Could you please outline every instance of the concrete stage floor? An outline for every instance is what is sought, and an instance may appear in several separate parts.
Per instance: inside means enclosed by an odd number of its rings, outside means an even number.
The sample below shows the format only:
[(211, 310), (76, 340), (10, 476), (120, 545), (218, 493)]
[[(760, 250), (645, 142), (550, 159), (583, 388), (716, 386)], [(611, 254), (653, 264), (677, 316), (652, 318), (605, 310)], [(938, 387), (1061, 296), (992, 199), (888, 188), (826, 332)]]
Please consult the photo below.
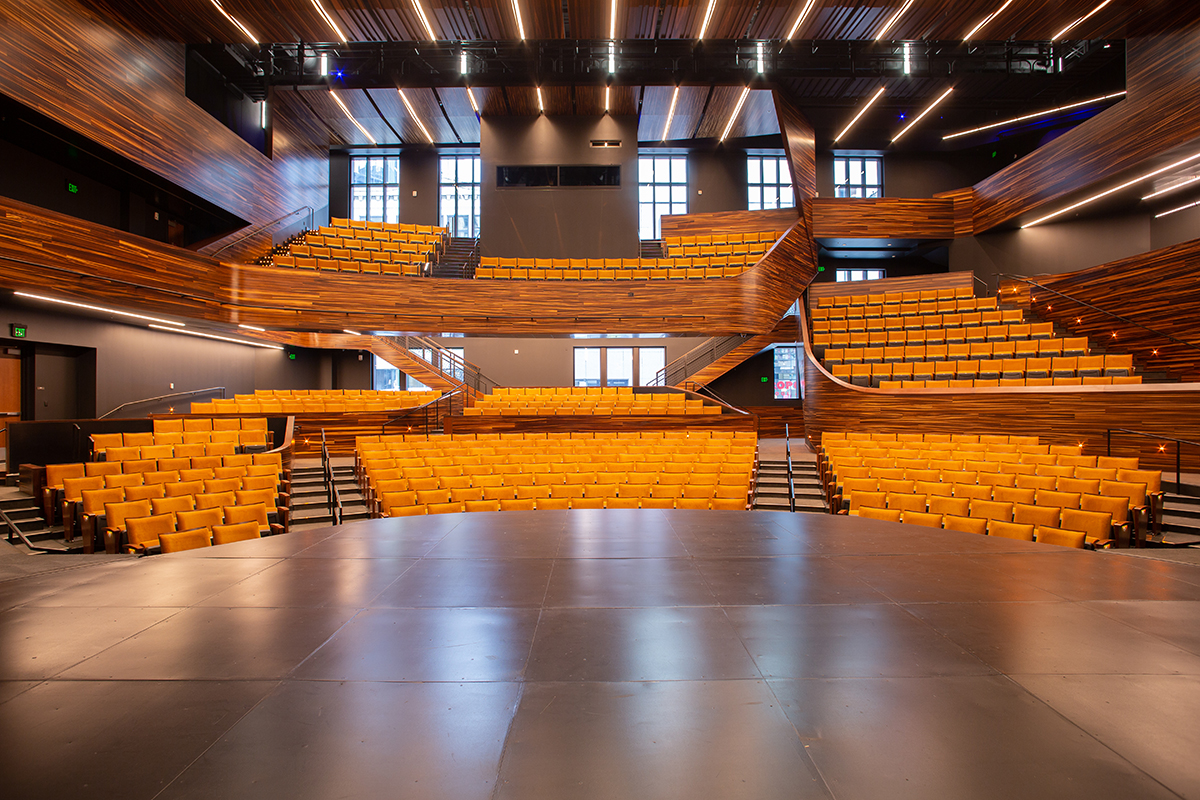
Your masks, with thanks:
[(7, 798), (449, 798), (572, 798), (947, 798), (1200, 798), (1200, 567), (827, 515), (763, 512), (575, 511), (478, 514), (368, 521), (170, 556), (100, 564), (0, 582), (0, 790)]

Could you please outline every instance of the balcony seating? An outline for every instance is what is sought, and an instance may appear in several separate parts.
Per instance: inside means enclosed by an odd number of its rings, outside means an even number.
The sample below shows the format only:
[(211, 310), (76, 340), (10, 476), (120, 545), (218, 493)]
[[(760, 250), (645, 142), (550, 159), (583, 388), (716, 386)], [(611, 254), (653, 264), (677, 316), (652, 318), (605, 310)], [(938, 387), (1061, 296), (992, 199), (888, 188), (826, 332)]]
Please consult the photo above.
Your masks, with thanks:
[[(220, 399), (191, 403), (191, 414), (280, 414), (325, 413), (354, 413), (401, 410), (422, 405), (440, 397), (440, 393), (435, 391), (334, 390), (258, 390), (253, 394), (240, 394), (231, 399)], [(261, 427), (265, 432), (266, 426), (264, 418)], [(215, 425), (226, 420), (213, 420)]]
[(720, 405), (677, 392), (636, 392), (630, 387), (574, 387), (536, 388), (498, 388), (491, 394), (478, 397), (472, 406), (464, 408), (464, 416), (511, 415), (525, 416), (564, 415), (718, 415), (723, 412)]
[(376, 222), (360, 222), (334, 218), (329, 226), (324, 226), (291, 244), (286, 251), (269, 256), (267, 265), (319, 272), (400, 276), (416, 277), (429, 274), (430, 264), (444, 247), (448, 236), (447, 228), (403, 224), (399, 225)]

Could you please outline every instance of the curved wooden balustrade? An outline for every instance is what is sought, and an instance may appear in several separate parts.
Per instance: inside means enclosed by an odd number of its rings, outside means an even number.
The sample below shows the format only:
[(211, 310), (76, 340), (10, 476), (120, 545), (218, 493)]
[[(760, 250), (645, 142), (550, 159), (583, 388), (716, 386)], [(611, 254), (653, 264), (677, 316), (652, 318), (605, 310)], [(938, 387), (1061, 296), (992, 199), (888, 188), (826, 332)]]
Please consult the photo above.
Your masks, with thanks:
[(770, 330), (817, 272), (808, 217), (793, 218), (790, 228), (757, 265), (736, 277), (687, 281), (622, 281), (615, 290), (613, 283), (555, 285), (539, 282), (515, 283), (303, 273), (220, 261), (8, 199), (0, 199), (0, 286), (86, 302), (105, 303), (158, 315), (169, 314), (221, 323), (243, 323), (286, 330), (376, 329), (478, 333), (570, 333), (581, 332), (758, 333)]

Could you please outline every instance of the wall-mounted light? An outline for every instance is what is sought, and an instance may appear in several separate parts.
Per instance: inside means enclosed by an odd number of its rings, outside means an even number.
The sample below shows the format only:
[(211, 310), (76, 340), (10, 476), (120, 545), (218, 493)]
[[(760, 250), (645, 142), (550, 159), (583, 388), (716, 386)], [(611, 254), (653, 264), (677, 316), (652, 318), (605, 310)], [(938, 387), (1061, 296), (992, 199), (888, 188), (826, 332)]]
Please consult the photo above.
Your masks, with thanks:
[(324, 9), (319, 0), (311, 0), (312, 3), (322, 17), (337, 34), (339, 41), (346, 43), (347, 41), (346, 37), (331, 15)]
[(1086, 15), (1077, 19), (1068, 25), (1050, 38), (1052, 42), (1062, 38), (1068, 32), (1077, 26), (1081, 24), (1107, 6), (1113, 0), (1104, 0)]
[(1200, 205), (1200, 200), (1188, 204), (1171, 209), (1155, 215), (1156, 219), (1170, 215)]
[(743, 90), (734, 109), (721, 134), (719, 141), (724, 141), (728, 135), (735, 121), (739, 115), (741, 110), (750, 90), (750, 86), (746, 86)]
[(1108, 196), (1143, 181), (1200, 159), (1200, 154), (1195, 154), (1179, 161), (1148, 173), (1092, 196), (1021, 226), (1023, 228), (1031, 227), (1059, 216)]
[(437, 37), (419, 0), (412, 0), (413, 5), (428, 35), (430, 41), (436, 41)]
[(875, 41), (879, 41), (895, 24), (899, 19), (909, 8), (913, 4), (914, 0), (906, 0), (899, 10), (894, 13), (879, 31), (875, 37)]
[(608, 44), (608, 70), (610, 74), (615, 73), (616, 70), (615, 65), (615, 42), (611, 41)]
[(662, 140), (666, 141), (668, 137), (675, 110), (680, 87), (676, 86), (673, 91), (667, 117), (662, 136)]
[(954, 87), (949, 87), (918, 115), (896, 134), (891, 141), (894, 143), (918, 123), (952, 93)]
[(267, 103), (265, 99), (260, 102), (260, 128), (264, 130), (267, 128)]
[(708, 0), (707, 6), (700, 31), (697, 38), (699, 40), (703, 40), (712, 17), (715, 7), (715, 0)]
[(1006, 0), (998, 9), (975, 25), (963, 38), (964, 42), (971, 40), (974, 35), (1008, 7), (1014, 0)]
[(1119, 97), (1125, 96), (1127, 92), (1123, 90), (1122, 91), (1065, 105), (1042, 111), (1032, 113), (967, 130), (954, 133), (944, 136), (942, 140), (948, 140), (1018, 123), (1047, 116), (1106, 101)]
[(397, 89), (398, 93), (402, 101), (406, 107), (411, 117), (418, 126), (430, 144), (435, 141), (418, 116), (413, 106), (402, 89)]
[(788, 33), (786, 38), (790, 40), (794, 37), (797, 31), (815, 4), (815, 0), (807, 0), (807, 1), (794, 22)]
[(880, 86), (863, 107), (853, 118), (847, 125), (833, 140), (835, 143), (841, 140), (851, 129), (858, 121), (873, 105), (883, 94), (886, 90), (886, 86)]
[(140, 314), (86, 304), (73, 301), (59, 299), (25, 292), (15, 291), (13, 295), (92, 311), (107, 313), (130, 318), (159, 323), (172, 326), (185, 327), (184, 323), (154, 317)]
[(255, 35), (243, 24), (224, 9), (218, 0), (211, 0), (214, 7), (228, 20), (246, 35), (256, 46), (259, 42)]
[(911, 72), (911, 43), (906, 41), (903, 45), (903, 74), (908, 76)]
[(344, 112), (347, 117), (363, 134), (372, 144), (377, 144), (377, 142), (365, 127), (360, 124), (337, 94), (331, 89), (329, 94)]
[(520, 7), (519, 8), (518, 0), (512, 0), (512, 4), (518, 28), (519, 37), (522, 42), (526, 39), (525, 34)]
[(466, 75), (468, 71), (467, 53), (465, 49), (460, 52), (460, 74)]
[(152, 324), (147, 327), (158, 330), (168, 331), (179, 334), (183, 334), (238, 344), (266, 349), (280, 350), (284, 350), (284, 347), (276, 345), (237, 339), (194, 331), (170, 328), (154, 324)]
[(538, 107), (540, 113), (544, 113), (544, 105), (541, 91), (540, 86), (536, 86), (535, 90)]

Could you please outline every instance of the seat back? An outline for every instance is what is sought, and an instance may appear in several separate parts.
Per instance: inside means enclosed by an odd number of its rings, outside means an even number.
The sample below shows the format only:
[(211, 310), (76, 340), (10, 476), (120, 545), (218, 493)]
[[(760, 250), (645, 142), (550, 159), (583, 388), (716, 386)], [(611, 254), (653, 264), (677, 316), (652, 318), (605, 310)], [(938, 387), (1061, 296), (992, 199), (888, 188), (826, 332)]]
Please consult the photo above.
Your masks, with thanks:
[(214, 526), (224, 524), (222, 508), (208, 508), (189, 511), (180, 511), (176, 513), (177, 523), (177, 530), (186, 531), (203, 528), (210, 529)]
[(1086, 538), (1086, 533), (1047, 526), (1037, 526), (1036, 531), (1036, 541), (1040, 543), (1083, 549)]
[(160, 534), (159, 541), (163, 553), (170, 553), (211, 546), (212, 545), (208, 529), (197, 529), (174, 533)]
[(242, 523), (212, 526), (212, 540), (214, 545), (220, 545), (234, 542), (261, 538), (260, 529), (257, 523), (252, 521)]
[(126, 540), (131, 547), (135, 549), (147, 547), (159, 544), (159, 535), (167, 533), (172, 533), (176, 531), (174, 514), (165, 513), (148, 516), (131, 517), (126, 520)]

